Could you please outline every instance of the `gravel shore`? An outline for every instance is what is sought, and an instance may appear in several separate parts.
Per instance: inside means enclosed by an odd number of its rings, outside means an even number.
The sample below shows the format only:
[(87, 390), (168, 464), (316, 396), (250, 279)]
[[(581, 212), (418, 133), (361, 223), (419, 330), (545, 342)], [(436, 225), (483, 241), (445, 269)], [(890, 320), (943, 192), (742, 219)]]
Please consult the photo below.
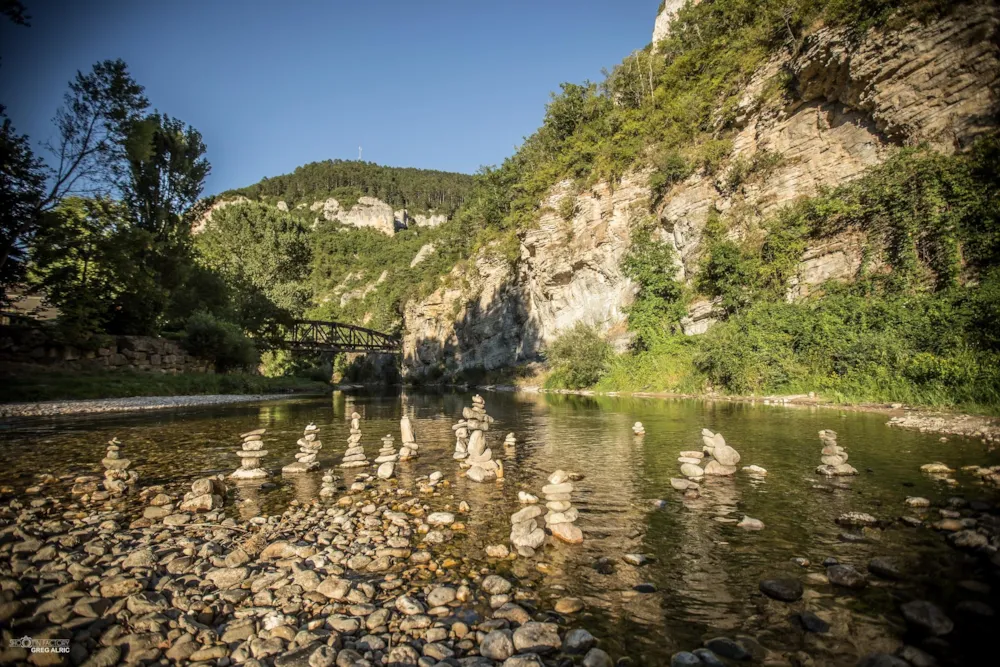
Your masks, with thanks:
[(214, 405), (284, 399), (294, 395), (286, 394), (273, 394), (164, 396), (118, 398), (83, 400), (55, 401), (20, 403), (0, 405), (0, 418), (12, 417), (69, 415), (76, 414), (118, 412)]

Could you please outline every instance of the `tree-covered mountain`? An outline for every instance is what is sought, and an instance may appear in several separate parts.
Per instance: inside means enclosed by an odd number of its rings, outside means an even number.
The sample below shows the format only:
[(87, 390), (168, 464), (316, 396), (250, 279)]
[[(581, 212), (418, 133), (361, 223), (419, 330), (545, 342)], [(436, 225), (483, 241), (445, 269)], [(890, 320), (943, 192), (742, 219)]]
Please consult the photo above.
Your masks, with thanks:
[(375, 197), (398, 209), (405, 208), (411, 213), (434, 212), (450, 215), (460, 207), (472, 187), (473, 177), (467, 174), (412, 168), (382, 166), (371, 162), (338, 160), (309, 163), (299, 167), (292, 173), (264, 179), (250, 186), (221, 193), (219, 199), (239, 196), (271, 202), (284, 201), (290, 208), (301, 203), (309, 204), (331, 197), (336, 198), (344, 208), (349, 209), (360, 196)]

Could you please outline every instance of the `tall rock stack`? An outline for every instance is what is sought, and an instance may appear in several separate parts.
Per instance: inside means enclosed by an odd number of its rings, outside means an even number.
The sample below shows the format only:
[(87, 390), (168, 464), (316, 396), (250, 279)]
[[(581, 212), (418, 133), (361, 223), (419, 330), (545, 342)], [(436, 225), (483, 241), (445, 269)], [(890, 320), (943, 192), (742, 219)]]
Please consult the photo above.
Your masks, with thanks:
[(134, 471), (128, 471), (132, 461), (121, 457), (120, 448), (120, 442), (116, 437), (109, 441), (106, 456), (101, 462), (105, 469), (104, 478), (104, 487), (109, 495), (123, 495), (131, 492), (137, 484), (138, 474)]
[(574, 524), (578, 517), (578, 512), (571, 504), (571, 494), (574, 489), (573, 485), (568, 474), (561, 470), (557, 470), (548, 478), (549, 484), (543, 487), (542, 491), (545, 498), (548, 511), (545, 517), (545, 523), (547, 527), (557, 539), (570, 544), (578, 544), (583, 542), (583, 532)]
[(511, 526), (510, 541), (520, 555), (528, 557), (534, 555), (534, 550), (541, 546), (545, 539), (545, 532), (539, 525), (537, 520), (543, 513), (543, 509), (539, 505), (531, 504), (515, 513), (511, 517)]
[(305, 428), (303, 437), (299, 439), (297, 443), (301, 450), (295, 456), (296, 462), (283, 467), (282, 474), (292, 474), (308, 472), (319, 468), (319, 463), (317, 460), (318, 453), (322, 447), (322, 443), (318, 438), (319, 433), (318, 428), (314, 423), (311, 423)]
[(828, 476), (844, 476), (857, 475), (858, 471), (847, 463), (848, 456), (844, 448), (838, 445), (836, 432), (825, 428), (818, 433), (823, 446), (821, 453), (821, 465), (816, 469), (816, 473)]
[[(455, 432), (456, 438), (456, 445), (453, 457), (456, 460), (463, 460), (467, 458), (468, 454), (468, 445), (469, 435), (468, 424), (465, 418), (452, 427)], [(468, 411), (467, 407), (464, 411)]]
[(516, 439), (515, 434), (512, 432), (507, 434), (503, 444), (506, 451), (512, 451), (516, 449), (517, 440)]
[(405, 414), (400, 421), (401, 439), (402, 443), (399, 455), (399, 460), (404, 461), (418, 456), (418, 446), (415, 440), (411, 421)]
[(382, 446), (379, 451), (379, 456), (375, 459), (375, 463), (380, 464), (377, 470), (377, 476), (381, 479), (388, 479), (393, 476), (395, 463), (399, 458), (394, 447), (394, 440), (391, 434), (387, 434), (382, 440)]
[(368, 462), (363, 448), (360, 444), (361, 437), (360, 422), (360, 415), (355, 411), (351, 416), (350, 434), (348, 440), (348, 449), (346, 450), (340, 467), (347, 468), (367, 466)]
[(269, 473), (260, 466), (260, 461), (268, 452), (263, 449), (262, 437), (267, 429), (258, 429), (239, 435), (243, 439), (241, 451), (236, 452), (241, 460), (241, 467), (230, 475), (230, 479), (259, 479), (268, 477)]
[(492, 450), (487, 447), (485, 433), (489, 428), (489, 424), (495, 420), (485, 413), (485, 400), (477, 394), (473, 399), (473, 406), (467, 416), (467, 423), (470, 434), (468, 444), (468, 456), (464, 461), (470, 467), (466, 474), (469, 479), (478, 482), (488, 481), (497, 478), (498, 465), (492, 458)]

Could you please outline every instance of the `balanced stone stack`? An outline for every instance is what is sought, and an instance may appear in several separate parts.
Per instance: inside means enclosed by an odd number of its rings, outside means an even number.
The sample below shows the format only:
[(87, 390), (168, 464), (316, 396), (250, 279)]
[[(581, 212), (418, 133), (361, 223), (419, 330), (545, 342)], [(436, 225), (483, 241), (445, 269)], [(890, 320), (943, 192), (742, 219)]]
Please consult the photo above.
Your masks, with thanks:
[(468, 455), (464, 463), (470, 466), (466, 474), (469, 479), (478, 482), (489, 481), (498, 477), (499, 466), (492, 458), (492, 450), (486, 446), (485, 432), (489, 429), (489, 425), (495, 420), (485, 413), (485, 400), (477, 394), (473, 399), (473, 407), (463, 411), (469, 432)]
[(714, 433), (707, 429), (703, 429), (702, 434), (704, 446), (703, 451), (710, 457), (704, 469), (704, 475), (731, 476), (737, 471), (737, 465), (741, 458), (739, 453), (733, 448), (727, 445), (721, 433)]
[(368, 461), (364, 452), (363, 446), (360, 445), (361, 436), (360, 423), (360, 415), (355, 411), (351, 416), (350, 434), (348, 440), (348, 449), (346, 450), (340, 467), (344, 468), (361, 467), (368, 465)]
[(504, 441), (504, 446), (505, 450), (512, 450), (516, 449), (516, 445), (517, 443), (515, 435), (511, 432), (512, 433), (508, 433)]
[(848, 456), (844, 448), (838, 445), (836, 440), (837, 435), (833, 430), (826, 429), (819, 431), (819, 436), (823, 445), (821, 452), (821, 465), (816, 469), (816, 473), (828, 476), (844, 476), (857, 475), (858, 471), (847, 463)]
[(186, 512), (209, 512), (223, 507), (226, 491), (226, 487), (221, 479), (214, 477), (207, 477), (195, 481), (192, 485), (192, 490), (186, 494), (180, 506), (180, 510)]
[(332, 470), (327, 470), (324, 476), (323, 474), (321, 487), (319, 493), (320, 497), (330, 497), (336, 495), (338, 488)]
[(120, 448), (121, 443), (116, 437), (109, 441), (106, 456), (101, 462), (105, 469), (104, 478), (104, 490), (111, 495), (123, 495), (132, 491), (138, 482), (138, 474), (134, 471), (127, 470), (131, 464), (130, 460), (121, 457)]
[(468, 455), (468, 447), (469, 433), (467, 421), (463, 418), (456, 425), (452, 427), (455, 432), (456, 438), (456, 447), (453, 455), (453, 459), (458, 460), (464, 460)]
[(638, 421), (634, 423), (632, 428), (634, 435), (644, 435), (645, 433), (644, 427), (641, 422)]
[(377, 470), (377, 476), (381, 479), (388, 479), (393, 476), (395, 463), (399, 458), (394, 446), (394, 440), (391, 434), (387, 434), (382, 440), (382, 446), (379, 451), (379, 456), (375, 459), (375, 463), (380, 464)]
[(583, 540), (582, 531), (574, 525), (578, 517), (578, 512), (571, 504), (571, 494), (574, 489), (569, 474), (561, 470), (557, 470), (548, 478), (549, 484), (543, 487), (542, 491), (546, 501), (548, 512), (545, 516), (545, 522), (547, 527), (557, 539), (572, 544), (580, 544)]
[(241, 467), (230, 475), (230, 479), (257, 479), (269, 477), (269, 473), (260, 466), (260, 461), (268, 452), (263, 449), (262, 437), (267, 429), (258, 429), (239, 435), (243, 439), (242, 450), (237, 453), (241, 460)]
[(296, 462), (283, 467), (282, 474), (292, 474), (308, 472), (319, 468), (319, 463), (317, 460), (318, 452), (322, 448), (322, 444), (318, 437), (318, 427), (313, 423), (311, 423), (305, 428), (303, 437), (296, 442), (300, 448), (300, 452), (295, 455)]
[(529, 557), (534, 555), (534, 550), (541, 546), (545, 540), (545, 532), (539, 525), (537, 520), (543, 513), (543, 509), (539, 505), (532, 504), (511, 515), (511, 526), (510, 541), (514, 546), (519, 555)]
[(402, 445), (399, 454), (399, 460), (404, 461), (418, 456), (418, 446), (415, 440), (411, 420), (405, 415), (400, 419), (400, 424)]

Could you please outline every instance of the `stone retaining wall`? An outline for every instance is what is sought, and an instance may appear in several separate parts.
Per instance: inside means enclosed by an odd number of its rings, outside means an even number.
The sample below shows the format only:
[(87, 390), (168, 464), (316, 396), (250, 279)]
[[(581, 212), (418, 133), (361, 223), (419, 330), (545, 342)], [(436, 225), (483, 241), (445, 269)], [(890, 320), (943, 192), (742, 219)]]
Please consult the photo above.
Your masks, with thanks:
[(162, 338), (137, 336), (104, 337), (92, 347), (68, 344), (54, 339), (48, 331), (38, 327), (2, 326), (0, 330), (0, 362), (30, 363), (75, 370), (88, 369), (124, 369), (176, 374), (187, 372), (214, 373), (213, 363), (187, 354), (178, 342)]

